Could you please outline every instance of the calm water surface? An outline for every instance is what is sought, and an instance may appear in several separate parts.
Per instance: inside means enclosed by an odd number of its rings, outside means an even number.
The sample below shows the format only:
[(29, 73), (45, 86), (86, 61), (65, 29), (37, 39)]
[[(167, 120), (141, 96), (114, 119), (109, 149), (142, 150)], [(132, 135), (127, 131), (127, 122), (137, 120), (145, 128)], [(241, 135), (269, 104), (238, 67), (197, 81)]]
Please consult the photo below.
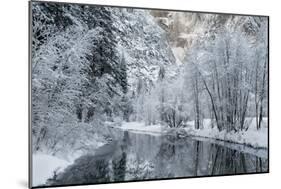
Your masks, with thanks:
[(81, 157), (76, 160), (73, 165), (66, 168), (64, 172), (49, 180), (48, 185), (62, 185), (98, 183), (121, 181), (140, 180), (184, 177), (245, 173), (268, 172), (268, 159), (266, 150), (257, 150), (243, 146), (221, 142), (219, 143), (214, 141), (191, 138), (180, 139), (172, 136), (158, 136), (139, 133), (125, 132), (115, 128), (113, 133), (117, 133), (114, 140), (109, 144), (103, 146), (93, 153)]

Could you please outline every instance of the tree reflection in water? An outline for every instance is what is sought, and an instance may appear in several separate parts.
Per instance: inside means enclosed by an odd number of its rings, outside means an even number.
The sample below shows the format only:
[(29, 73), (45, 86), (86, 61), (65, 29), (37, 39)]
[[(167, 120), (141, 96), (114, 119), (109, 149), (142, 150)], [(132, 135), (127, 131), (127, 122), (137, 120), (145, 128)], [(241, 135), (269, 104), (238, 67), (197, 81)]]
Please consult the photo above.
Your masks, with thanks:
[(244, 173), (260, 172), (267, 171), (267, 160), (262, 160), (262, 158), (255, 156), (256, 157), (251, 157), (251, 155), (227, 148), (218, 145), (212, 144), (211, 146), (211, 150), (212, 156), (210, 156), (211, 167), (209, 171), (209, 175), (235, 174)]
[(199, 176), (219, 175), (243, 173), (266, 172), (268, 169), (268, 159), (259, 157), (248, 153), (229, 148), (224, 145), (215, 144), (208, 141), (201, 141), (190, 138), (181, 139), (171, 136), (155, 136), (125, 132), (121, 132), (119, 139), (98, 149), (96, 153), (92, 155), (85, 155), (77, 159), (74, 164), (66, 168), (63, 173), (59, 174), (48, 180), (47, 185), (62, 185), (100, 183), (119, 181), (154, 179)]

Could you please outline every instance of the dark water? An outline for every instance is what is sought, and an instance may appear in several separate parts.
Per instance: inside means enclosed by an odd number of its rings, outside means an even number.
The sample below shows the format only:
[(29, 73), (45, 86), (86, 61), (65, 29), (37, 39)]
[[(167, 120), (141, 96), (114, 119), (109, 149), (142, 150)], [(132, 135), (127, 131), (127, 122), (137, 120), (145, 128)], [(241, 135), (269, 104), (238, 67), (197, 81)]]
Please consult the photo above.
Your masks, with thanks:
[(214, 175), (247, 173), (268, 172), (268, 161), (266, 153), (259, 153), (255, 154), (257, 151), (253, 149), (238, 148), (234, 145), (227, 145), (227, 143), (222, 143), (218, 144), (207, 140), (203, 141), (192, 138), (179, 139), (172, 136), (157, 136), (119, 131), (113, 131), (119, 133), (115, 140), (97, 150), (94, 154), (82, 156), (76, 160), (74, 164), (66, 168), (64, 172), (54, 178), (49, 180), (48, 185), (88, 184), (121, 181), (156, 179), (166, 178), (187, 177)]

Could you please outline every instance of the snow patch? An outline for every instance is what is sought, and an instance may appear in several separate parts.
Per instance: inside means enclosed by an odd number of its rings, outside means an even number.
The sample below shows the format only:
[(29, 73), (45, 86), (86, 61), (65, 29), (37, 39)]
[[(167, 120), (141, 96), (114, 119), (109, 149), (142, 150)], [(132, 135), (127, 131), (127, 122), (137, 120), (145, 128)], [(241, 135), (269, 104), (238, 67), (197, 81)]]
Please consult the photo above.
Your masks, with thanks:
[(125, 130), (140, 133), (145, 133), (157, 135), (163, 134), (164, 131), (165, 133), (165, 127), (159, 124), (153, 125), (145, 125), (145, 123), (143, 122), (123, 122), (120, 128), (123, 130)]
[(54, 174), (54, 171), (61, 172), (68, 166), (73, 163), (71, 161), (67, 161), (51, 155), (43, 154), (33, 154), (33, 164), (32, 168), (33, 180), (32, 185), (34, 186), (38, 186), (43, 185), (46, 183), (47, 179), (51, 178)]
[(186, 54), (186, 50), (185, 52), (184, 48), (180, 47), (174, 47), (173, 46), (172, 51), (176, 59), (176, 63), (177, 65), (181, 65), (183, 64), (182, 62), (184, 59)]
[(220, 131), (219, 131), (216, 127), (212, 128), (210, 119), (205, 119), (203, 124), (203, 128), (199, 129), (198, 130), (194, 129), (194, 121), (189, 122), (187, 123), (188, 127), (184, 129), (189, 135), (208, 138), (235, 143), (246, 145), (256, 148), (268, 148), (268, 131), (267, 124), (264, 124), (267, 122), (267, 118), (264, 119), (263, 125), (261, 129), (257, 130), (255, 127), (255, 123), (254, 119), (248, 118), (247, 117), (247, 121), (249, 124), (249, 129), (246, 131), (242, 131), (234, 132), (235, 131), (228, 132), (224, 131), (226, 130)]

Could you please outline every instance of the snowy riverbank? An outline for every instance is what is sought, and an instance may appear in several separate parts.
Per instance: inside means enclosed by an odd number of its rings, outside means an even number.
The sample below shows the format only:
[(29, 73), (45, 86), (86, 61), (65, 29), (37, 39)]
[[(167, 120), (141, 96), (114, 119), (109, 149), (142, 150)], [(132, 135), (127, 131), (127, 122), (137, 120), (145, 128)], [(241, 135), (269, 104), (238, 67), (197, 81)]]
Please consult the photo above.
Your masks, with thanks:
[[(168, 128), (159, 124), (147, 126), (144, 122), (124, 122), (119, 126), (118, 126), (112, 122), (107, 122), (106, 125), (110, 127), (117, 128), (127, 131), (152, 135), (172, 134), (183, 138), (189, 136), (200, 138), (203, 140), (217, 140), (218, 143), (226, 141), (230, 143), (226, 144), (232, 148), (239, 148), (239, 150), (244, 150), (253, 154), (257, 155), (257, 152), (260, 157), (266, 157), (267, 155), (264, 151), (268, 146), (268, 136), (267, 119), (264, 119), (261, 130), (256, 130), (255, 125), (255, 119), (248, 119), (249, 129), (246, 131), (234, 132), (226, 133), (226, 131), (220, 131), (216, 128), (212, 128), (210, 120), (205, 119), (203, 125), (205, 127), (198, 130), (194, 130), (194, 121), (187, 122), (185, 128), (176, 128), (174, 129)], [(75, 159), (81, 155), (80, 153), (72, 154), (68, 154), (67, 158), (59, 156), (47, 155), (47, 153), (39, 152), (33, 154), (33, 169), (32, 169), (34, 177), (33, 178), (33, 186), (39, 186), (45, 184), (48, 179), (54, 177), (54, 170), (57, 173), (62, 172), (65, 168), (73, 163)], [(100, 144), (96, 146), (102, 146), (103, 143), (98, 143)], [(242, 144), (240, 146), (234, 144)], [(254, 148), (247, 149), (252, 146)], [(246, 149), (240, 149), (241, 148), (248, 148)], [(252, 153), (251, 150), (255, 150)]]
[(265, 119), (261, 129), (257, 130), (255, 126), (255, 121), (254, 119), (250, 120), (250, 119), (247, 120), (249, 125), (249, 127), (247, 131), (242, 131), (234, 132), (234, 131), (227, 133), (224, 129), (223, 131), (219, 131), (216, 127), (214, 128), (211, 127), (210, 120), (206, 119), (205, 121), (204, 119), (204, 127), (203, 129), (195, 130), (192, 122), (187, 123), (190, 126), (184, 129), (189, 135), (201, 137), (208, 138), (235, 143), (241, 144), (249, 146), (256, 148), (267, 148), (268, 146), (268, 132), (267, 123), (266, 125), (267, 119)]
[(32, 161), (33, 165), (32, 167), (33, 181), (32, 179), (33, 186), (41, 186), (46, 184), (47, 180), (53, 177), (55, 173), (57, 174), (64, 171), (65, 168), (74, 163), (75, 160), (81, 156), (89, 152), (91, 150), (92, 152), (107, 143), (103, 142), (105, 141), (100, 141), (93, 137), (91, 142), (89, 139), (85, 139), (83, 145), (84, 143), (84, 149), (81, 150), (77, 149), (78, 150), (72, 149), (67, 149), (61, 150), (57, 153), (55, 154), (51, 152), (52, 151), (46, 149), (41, 151), (35, 152), (32, 156)]
[(217, 140), (246, 145), (256, 148), (268, 148), (268, 136), (267, 119), (264, 119), (264, 124), (263, 122), (261, 130), (256, 130), (255, 123), (255, 119), (248, 119), (249, 129), (246, 131), (241, 131), (235, 132), (233, 131), (228, 133), (225, 131), (219, 131), (216, 127), (212, 128), (211, 125), (210, 120), (206, 119), (204, 121), (204, 128), (198, 129), (199, 130), (194, 129), (193, 121), (187, 122), (187, 127), (183, 128), (172, 129), (159, 125), (161, 124), (147, 126), (141, 122), (123, 122), (121, 127), (117, 127), (123, 130), (126, 130), (134, 132), (151, 134), (158, 135), (165, 133), (166, 134), (170, 133), (174, 133), (182, 137), (191, 136), (201, 137), (205, 138), (209, 138)]
[(33, 186), (38, 186), (42, 185), (46, 183), (47, 179), (52, 178), (54, 175), (54, 171), (56, 171), (56, 173), (62, 172), (67, 166), (72, 164), (73, 162), (50, 155), (39, 153), (35, 153), (37, 154), (33, 154), (32, 159), (33, 159), (32, 174), (34, 175), (32, 180)]
[(146, 126), (144, 122), (123, 122), (122, 125), (123, 126), (117, 127), (123, 130), (132, 131), (130, 132), (144, 133), (156, 135), (159, 135), (167, 132), (168, 131), (167, 128), (159, 124)]

